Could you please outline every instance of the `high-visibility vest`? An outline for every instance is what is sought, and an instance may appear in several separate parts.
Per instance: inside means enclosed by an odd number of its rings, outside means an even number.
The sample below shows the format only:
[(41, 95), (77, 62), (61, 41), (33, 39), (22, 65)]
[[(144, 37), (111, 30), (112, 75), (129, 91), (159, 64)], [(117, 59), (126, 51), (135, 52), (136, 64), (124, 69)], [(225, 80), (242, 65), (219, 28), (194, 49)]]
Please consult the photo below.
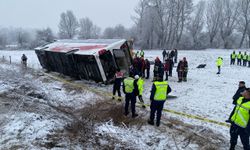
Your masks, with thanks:
[(134, 89), (134, 79), (130, 77), (124, 79), (125, 92), (128, 93), (132, 93)]
[(139, 93), (139, 95), (142, 95), (144, 88), (143, 89), (144, 84), (144, 80), (140, 78), (139, 78), (137, 82)]
[(224, 61), (220, 58), (218, 58), (216, 62), (216, 65), (219, 66), (217, 67), (222, 66), (223, 62)]
[(243, 128), (246, 128), (247, 125), (249, 120), (249, 115), (250, 105), (250, 101), (242, 104), (242, 102), (244, 98), (245, 97), (240, 97), (237, 101), (237, 103), (236, 108), (232, 117), (231, 116), (231, 121), (235, 123), (237, 125)]
[(243, 60), (247, 60), (248, 55), (246, 53), (243, 57)]
[(167, 97), (168, 82), (164, 81), (158, 82), (160, 81), (156, 81), (155, 83), (154, 81), (154, 84), (156, 88), (155, 94), (154, 96), (154, 100), (159, 101), (165, 101)]
[(242, 59), (242, 54), (240, 52), (237, 56), (238, 59)]
[(248, 56), (248, 61), (250, 61), (250, 53)]
[(232, 59), (235, 59), (236, 58), (236, 54), (234, 53), (232, 53)]
[(140, 51), (140, 55), (141, 57), (144, 56), (144, 51)]

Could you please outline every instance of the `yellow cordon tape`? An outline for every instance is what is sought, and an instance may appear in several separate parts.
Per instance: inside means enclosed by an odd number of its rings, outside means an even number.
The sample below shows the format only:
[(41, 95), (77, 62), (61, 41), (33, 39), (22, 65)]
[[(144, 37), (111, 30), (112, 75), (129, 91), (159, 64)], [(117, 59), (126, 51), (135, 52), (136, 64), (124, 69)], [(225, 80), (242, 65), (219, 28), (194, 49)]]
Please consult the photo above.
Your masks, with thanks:
[[(55, 76), (47, 73), (43, 73), (47, 76), (59, 81), (70, 85), (75, 87), (83, 89), (87, 89), (92, 92), (105, 96), (112, 97), (113, 95), (110, 93), (105, 92), (107, 91), (103, 91), (92, 88), (82, 85), (77, 84), (70, 81), (68, 81), (62, 78), (58, 77)], [(193, 119), (199, 120), (204, 122), (211, 123), (222, 126), (226, 127), (230, 127), (230, 125), (226, 123), (217, 121), (215, 120), (208, 119), (200, 116), (197, 116), (176, 111), (168, 109), (163, 109), (164, 112), (167, 112), (181, 116), (182, 116)], [(150, 105), (139, 102), (140, 105), (141, 103), (141, 106), (150, 107)], [(113, 96), (116, 98), (120, 98), (117, 96)], [(137, 107), (139, 107), (138, 105)]]

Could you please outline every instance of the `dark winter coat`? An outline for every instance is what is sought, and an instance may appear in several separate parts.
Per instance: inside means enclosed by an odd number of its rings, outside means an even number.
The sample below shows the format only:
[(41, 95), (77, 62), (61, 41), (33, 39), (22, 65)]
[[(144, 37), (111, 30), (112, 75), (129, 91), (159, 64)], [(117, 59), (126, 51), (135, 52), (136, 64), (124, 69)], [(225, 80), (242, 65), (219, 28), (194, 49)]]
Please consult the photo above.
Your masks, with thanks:
[(165, 49), (162, 53), (163, 57), (164, 59), (167, 53)]
[(174, 65), (173, 59), (169, 59), (169, 69), (172, 70)]
[(145, 69), (150, 69), (150, 62), (147, 60), (145, 60)]
[(171, 58), (175, 57), (175, 52), (176, 51), (172, 50), (169, 55), (170, 59)]
[(188, 72), (188, 62), (187, 61), (183, 61), (184, 71), (184, 72)]
[(236, 103), (239, 98), (239, 97), (243, 96), (239, 93), (243, 93), (241, 92), (245, 91), (246, 87), (245, 86), (243, 87), (239, 87), (235, 94), (234, 93), (233, 100), (233, 104), (236, 105)]
[(183, 61), (181, 61), (178, 63), (177, 70), (175, 71), (179, 72), (183, 72), (184, 70), (184, 65)]

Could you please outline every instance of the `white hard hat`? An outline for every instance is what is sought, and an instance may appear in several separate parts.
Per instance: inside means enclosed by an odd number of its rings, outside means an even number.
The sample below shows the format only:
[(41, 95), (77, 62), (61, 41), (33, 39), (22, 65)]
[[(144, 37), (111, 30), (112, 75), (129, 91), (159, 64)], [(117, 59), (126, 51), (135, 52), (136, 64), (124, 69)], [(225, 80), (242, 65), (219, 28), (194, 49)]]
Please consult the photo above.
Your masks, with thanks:
[(135, 79), (139, 79), (139, 75), (135, 75), (134, 79), (135, 77)]

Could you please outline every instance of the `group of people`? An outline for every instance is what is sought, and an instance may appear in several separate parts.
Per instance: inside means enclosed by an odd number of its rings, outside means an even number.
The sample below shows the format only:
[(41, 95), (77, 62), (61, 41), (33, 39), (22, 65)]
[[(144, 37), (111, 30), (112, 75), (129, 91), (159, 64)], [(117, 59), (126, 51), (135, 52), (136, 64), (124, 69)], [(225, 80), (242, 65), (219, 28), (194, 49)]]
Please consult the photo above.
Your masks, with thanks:
[[(120, 90), (121, 84), (123, 81), (122, 88), (123, 86), (123, 91), (125, 95), (125, 102), (124, 115), (127, 116), (129, 115), (129, 104), (131, 108), (132, 118), (134, 118), (138, 116), (136, 112), (136, 106), (135, 106), (137, 96), (140, 101), (140, 102), (144, 104), (143, 98), (142, 97), (144, 88), (144, 81), (142, 77), (136, 74), (129, 74), (129, 77), (127, 77), (123, 79), (123, 73), (119, 70), (121, 69), (117, 69), (115, 76), (115, 79), (113, 87), (113, 95), (112, 99), (115, 99), (116, 95), (115, 97), (116, 92), (118, 92), (118, 99), (120, 102), (121, 98), (121, 94)], [(151, 102), (150, 109), (151, 109), (150, 116), (148, 123), (153, 126), (155, 122), (155, 113), (156, 115), (156, 126), (160, 126), (160, 121), (163, 107), (168, 95), (171, 91), (171, 89), (167, 81), (163, 81), (163, 78), (158, 77), (154, 82), (151, 89), (151, 93), (150, 98)]]
[(246, 51), (243, 55), (240, 50), (238, 54), (234, 53), (236, 52), (234, 50), (233, 52), (230, 56), (230, 64), (233, 65), (235, 64), (236, 58), (237, 60), (237, 65), (242, 66), (247, 66), (247, 64), (249, 68), (250, 66), (250, 54), (246, 54), (248, 53)]
[(145, 59), (144, 61), (144, 53), (142, 50), (141, 52), (137, 54), (137, 52), (133, 60), (132, 64), (129, 69), (130, 74), (136, 74), (142, 76), (144, 78), (148, 79), (150, 75), (150, 63), (148, 59)]
[(232, 99), (233, 99), (233, 102), (232, 102), (235, 106), (229, 117), (229, 119), (225, 121), (231, 123), (230, 132), (230, 150), (234, 150), (236, 145), (237, 145), (238, 136), (240, 136), (240, 137), (244, 150), (250, 150), (249, 140), (250, 128), (250, 120), (249, 122), (250, 116), (250, 88), (246, 88), (244, 80), (239, 82), (239, 87)]

